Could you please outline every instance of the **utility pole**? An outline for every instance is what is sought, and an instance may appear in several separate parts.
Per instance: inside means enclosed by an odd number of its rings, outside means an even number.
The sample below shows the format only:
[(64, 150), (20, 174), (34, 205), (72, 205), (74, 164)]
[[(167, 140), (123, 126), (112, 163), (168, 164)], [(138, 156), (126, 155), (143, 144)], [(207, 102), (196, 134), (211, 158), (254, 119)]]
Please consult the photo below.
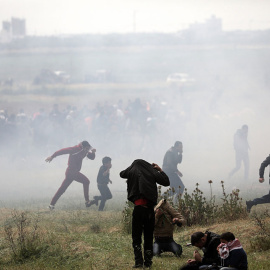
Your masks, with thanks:
[(134, 10), (133, 13), (133, 32), (136, 33), (136, 16), (137, 10)]

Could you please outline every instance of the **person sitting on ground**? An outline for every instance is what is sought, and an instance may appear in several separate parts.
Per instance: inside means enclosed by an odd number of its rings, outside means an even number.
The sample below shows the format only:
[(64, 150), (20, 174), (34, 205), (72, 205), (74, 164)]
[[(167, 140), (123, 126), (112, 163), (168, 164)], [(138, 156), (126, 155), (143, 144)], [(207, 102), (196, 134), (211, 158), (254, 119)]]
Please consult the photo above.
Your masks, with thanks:
[(221, 243), (218, 247), (217, 249), (221, 258), (221, 265), (225, 267), (220, 268), (223, 270), (247, 270), (248, 268), (247, 256), (239, 240), (235, 238), (234, 234), (230, 232), (227, 232), (220, 235), (220, 239)]
[(181, 227), (185, 222), (185, 221), (181, 214), (175, 209), (171, 205), (166, 199), (162, 199), (155, 208), (155, 226), (154, 233), (155, 241), (153, 247), (153, 255), (158, 256), (164, 252), (173, 252), (178, 258), (182, 253), (182, 249), (181, 245), (176, 243), (173, 238), (174, 225)]
[[(216, 265), (220, 265), (220, 258), (218, 253), (217, 248), (220, 243), (220, 237), (218, 234), (208, 231), (204, 232), (206, 233), (200, 232), (196, 232), (192, 234), (191, 239), (191, 245), (203, 250), (204, 256), (202, 257), (198, 251), (199, 250), (195, 250), (193, 254), (194, 258), (195, 259), (189, 259), (187, 263), (188, 263), (188, 266), (183, 266), (185, 267), (180, 269), (184, 269), (192, 268), (197, 269), (206, 269), (210, 266), (214, 264)], [(216, 268), (211, 268), (214, 269)]]

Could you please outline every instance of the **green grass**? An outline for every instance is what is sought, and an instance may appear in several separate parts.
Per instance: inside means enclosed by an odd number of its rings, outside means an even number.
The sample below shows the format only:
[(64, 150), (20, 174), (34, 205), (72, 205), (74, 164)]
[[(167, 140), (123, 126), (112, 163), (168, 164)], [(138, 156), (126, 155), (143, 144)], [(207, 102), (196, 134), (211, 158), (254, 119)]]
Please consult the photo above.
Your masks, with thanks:
[[(131, 269), (134, 262), (131, 241), (131, 235), (124, 233), (121, 221), (122, 217), (122, 211), (113, 211), (99, 212), (94, 209), (72, 210), (60, 210), (50, 211), (45, 209), (22, 211), (27, 213), (27, 219), (31, 221), (38, 216), (38, 223), (39, 241), (37, 244), (42, 248), (40, 253), (20, 261), (13, 260), (5, 238), (4, 227), (5, 222), (13, 216), (15, 210), (4, 208), (0, 209), (0, 269)], [(187, 261), (192, 256), (194, 248), (185, 246), (193, 232), (209, 229), (217, 233), (221, 233), (230, 230), (238, 237), (247, 252), (250, 270), (265, 270), (269, 269), (269, 262), (270, 250), (265, 251), (253, 250), (250, 244), (250, 240), (258, 233), (258, 229), (250, 217), (230, 222), (226, 222), (204, 226), (198, 226), (186, 227), (176, 230), (174, 239), (183, 246), (183, 253), (181, 257), (177, 258), (168, 253), (163, 254), (158, 258), (154, 257), (153, 262), (153, 269), (177, 269)]]

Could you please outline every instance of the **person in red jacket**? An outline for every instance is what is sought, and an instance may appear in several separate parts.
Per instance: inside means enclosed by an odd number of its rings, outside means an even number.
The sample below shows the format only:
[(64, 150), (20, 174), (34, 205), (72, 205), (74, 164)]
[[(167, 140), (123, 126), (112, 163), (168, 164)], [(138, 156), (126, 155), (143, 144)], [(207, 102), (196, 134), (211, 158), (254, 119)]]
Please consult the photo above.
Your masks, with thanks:
[(87, 157), (92, 160), (96, 159), (95, 158), (95, 154), (96, 150), (86, 141), (82, 141), (81, 143), (75, 146), (61, 149), (57, 151), (51, 156), (47, 157), (45, 161), (50, 162), (56, 157), (62, 155), (69, 154), (68, 165), (67, 170), (66, 168), (65, 178), (60, 187), (52, 199), (49, 206), (50, 210), (53, 210), (57, 201), (66, 190), (73, 181), (74, 180), (83, 184), (85, 203), (86, 207), (90, 207), (94, 202), (89, 200), (89, 186), (90, 182), (88, 178), (84, 174), (80, 173), (81, 168), (83, 159)]

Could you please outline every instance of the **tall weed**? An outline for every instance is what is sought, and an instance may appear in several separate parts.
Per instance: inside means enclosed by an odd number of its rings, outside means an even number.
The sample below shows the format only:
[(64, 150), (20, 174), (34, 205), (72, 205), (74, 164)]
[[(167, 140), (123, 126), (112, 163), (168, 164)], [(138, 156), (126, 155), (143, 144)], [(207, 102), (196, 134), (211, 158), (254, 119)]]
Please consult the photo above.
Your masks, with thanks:
[(218, 207), (215, 203), (215, 197), (211, 196), (210, 200), (208, 200), (203, 196), (203, 192), (199, 189), (199, 184), (197, 183), (195, 188), (191, 194), (192, 195), (188, 194), (186, 188), (183, 196), (179, 198), (177, 207), (181, 213), (185, 218), (188, 226), (190, 226), (196, 224), (208, 224), (214, 222), (215, 218), (216, 214), (217, 216)]
[(228, 220), (230, 221), (238, 219), (247, 217), (247, 213), (246, 208), (242, 203), (242, 198), (239, 197), (239, 194), (240, 190), (238, 189), (232, 190), (232, 192), (228, 194), (225, 191), (224, 181), (221, 181), (222, 190), (223, 192), (223, 197), (220, 199), (224, 202), (220, 205), (218, 215), (220, 220)]
[(13, 260), (18, 261), (24, 261), (24, 260), (34, 256), (36, 257), (40, 255), (43, 250), (46, 249), (46, 245), (42, 245), (41, 240), (38, 229), (39, 229), (38, 224), (39, 222), (38, 217), (30, 217), (28, 213), (23, 211), (24, 212), (19, 212), (14, 210), (10, 218), (5, 222), (4, 226), (5, 238), (7, 246), (11, 251), (11, 255)]

